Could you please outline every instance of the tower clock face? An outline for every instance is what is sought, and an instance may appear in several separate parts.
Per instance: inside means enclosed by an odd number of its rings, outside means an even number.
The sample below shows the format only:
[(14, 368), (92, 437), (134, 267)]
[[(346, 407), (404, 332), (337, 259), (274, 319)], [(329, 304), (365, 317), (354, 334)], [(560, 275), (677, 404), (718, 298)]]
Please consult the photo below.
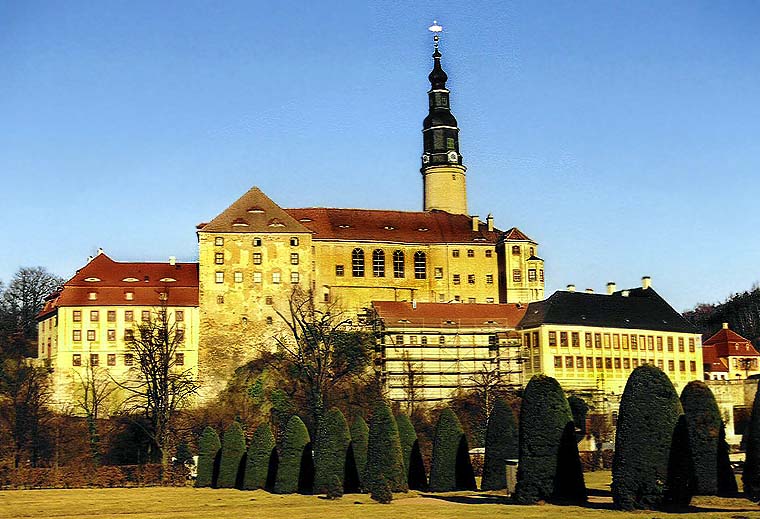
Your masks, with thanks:
[(424, 154), (421, 158), (422, 158), (422, 162), (426, 164), (429, 163), (430, 159), (430, 157), (428, 154)]
[(457, 162), (458, 158), (458, 155), (456, 151), (452, 151), (448, 153), (448, 158), (449, 162)]

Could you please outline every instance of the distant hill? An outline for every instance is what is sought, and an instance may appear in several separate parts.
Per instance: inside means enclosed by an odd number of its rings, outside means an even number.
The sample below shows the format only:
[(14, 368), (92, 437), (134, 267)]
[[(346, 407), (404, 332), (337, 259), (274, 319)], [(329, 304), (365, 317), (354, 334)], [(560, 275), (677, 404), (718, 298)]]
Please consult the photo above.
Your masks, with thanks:
[(754, 285), (749, 291), (735, 294), (722, 303), (718, 304), (699, 304), (692, 310), (686, 312), (682, 315), (698, 328), (703, 335), (703, 341), (721, 329), (722, 323), (727, 322), (731, 329), (753, 342), (754, 346), (760, 346), (760, 286)]

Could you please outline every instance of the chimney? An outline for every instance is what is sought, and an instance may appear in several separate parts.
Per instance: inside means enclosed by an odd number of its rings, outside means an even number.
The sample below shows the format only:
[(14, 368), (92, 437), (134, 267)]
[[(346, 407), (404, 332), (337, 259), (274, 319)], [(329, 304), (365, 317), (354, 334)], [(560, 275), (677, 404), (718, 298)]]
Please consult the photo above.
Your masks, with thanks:
[(477, 215), (473, 215), (471, 216), (472, 222), (472, 231), (476, 232), (477, 231), (479, 230), (479, 216)]
[(587, 288), (585, 291), (585, 293), (592, 294), (594, 293), (594, 289), (592, 288)]
[(174, 266), (176, 265), (176, 257), (174, 256), (170, 256), (169, 259), (169, 265)]
[(100, 246), (97, 250), (97, 255), (100, 255), (104, 253), (104, 252), (103, 248), (100, 248)]
[(487, 224), (487, 230), (491, 233), (494, 229), (494, 219), (493, 214), (489, 213), (486, 220)]
[(722, 322), (722, 329), (728, 329), (729, 327), (728, 323), (724, 322), (723, 324)]
[(608, 282), (606, 286), (607, 286), (607, 293), (608, 295), (612, 295), (616, 290), (616, 283), (614, 282)]
[(643, 276), (642, 279), (642, 287), (643, 289), (647, 289), (651, 287), (651, 277), (649, 276)]
[(569, 284), (568, 286), (567, 284), (567, 291), (570, 292), (575, 292), (576, 288), (577, 287), (573, 284)]

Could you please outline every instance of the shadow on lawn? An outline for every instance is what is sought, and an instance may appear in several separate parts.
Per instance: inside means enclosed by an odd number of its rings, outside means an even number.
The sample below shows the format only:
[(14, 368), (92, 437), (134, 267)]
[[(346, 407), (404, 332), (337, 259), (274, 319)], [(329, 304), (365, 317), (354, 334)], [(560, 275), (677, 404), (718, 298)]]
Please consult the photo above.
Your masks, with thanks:
[(440, 500), (454, 503), (465, 504), (512, 504), (511, 497), (489, 494), (456, 495), (455, 496), (447, 495), (428, 494), (420, 494), (420, 497)]

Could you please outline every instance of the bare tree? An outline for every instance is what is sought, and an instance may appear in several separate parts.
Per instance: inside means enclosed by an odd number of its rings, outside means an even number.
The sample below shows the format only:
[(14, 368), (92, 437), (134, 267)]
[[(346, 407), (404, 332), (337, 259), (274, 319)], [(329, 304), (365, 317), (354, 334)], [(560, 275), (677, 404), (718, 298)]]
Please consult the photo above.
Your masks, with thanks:
[(2, 294), (2, 321), (0, 327), (5, 328), (7, 333), (20, 332), (26, 341), (33, 341), (37, 336), (36, 317), (43, 307), (45, 298), (61, 286), (64, 280), (52, 274), (42, 267), (24, 267), (17, 271)]
[(409, 352), (406, 351), (402, 353), (404, 391), (406, 395), (406, 406), (408, 415), (413, 417), (418, 403), (421, 399), (421, 394), (423, 385), (420, 365), (412, 361)]
[(474, 392), (477, 394), (478, 398), (482, 404), (482, 410), (485, 417), (490, 416), (494, 403), (499, 396), (504, 393), (506, 388), (503, 375), (497, 365), (488, 365), (483, 363), (481, 369), (474, 375), (468, 379)]
[(165, 470), (169, 467), (171, 445), (173, 430), (178, 413), (190, 406), (199, 386), (195, 375), (191, 369), (184, 367), (184, 361), (177, 355), (184, 340), (184, 334), (169, 315), (166, 303), (151, 313), (151, 318), (138, 324), (132, 337), (128, 342), (129, 353), (133, 355), (134, 363), (124, 380), (111, 379), (121, 388), (126, 391), (127, 397), (123, 404), (124, 410), (131, 414), (143, 417), (144, 421), (136, 421), (144, 430), (160, 454), (161, 463)]
[(320, 422), (325, 410), (330, 404), (333, 391), (349, 377), (361, 374), (366, 368), (370, 360), (369, 349), (365, 345), (366, 334), (349, 331), (351, 320), (332, 305), (316, 307), (312, 293), (296, 288), (292, 293), (285, 311), (276, 310), (286, 327), (287, 333), (274, 337), (278, 348), (277, 357), (286, 364), (288, 369), (302, 385), (305, 392), (307, 409), (315, 425)]
[(82, 371), (74, 371), (79, 381), (79, 389), (76, 393), (76, 405), (85, 415), (87, 422), (91, 454), (95, 462), (99, 462), (100, 456), (98, 422), (102, 409), (116, 390), (117, 386), (109, 375), (107, 370), (88, 362)]

